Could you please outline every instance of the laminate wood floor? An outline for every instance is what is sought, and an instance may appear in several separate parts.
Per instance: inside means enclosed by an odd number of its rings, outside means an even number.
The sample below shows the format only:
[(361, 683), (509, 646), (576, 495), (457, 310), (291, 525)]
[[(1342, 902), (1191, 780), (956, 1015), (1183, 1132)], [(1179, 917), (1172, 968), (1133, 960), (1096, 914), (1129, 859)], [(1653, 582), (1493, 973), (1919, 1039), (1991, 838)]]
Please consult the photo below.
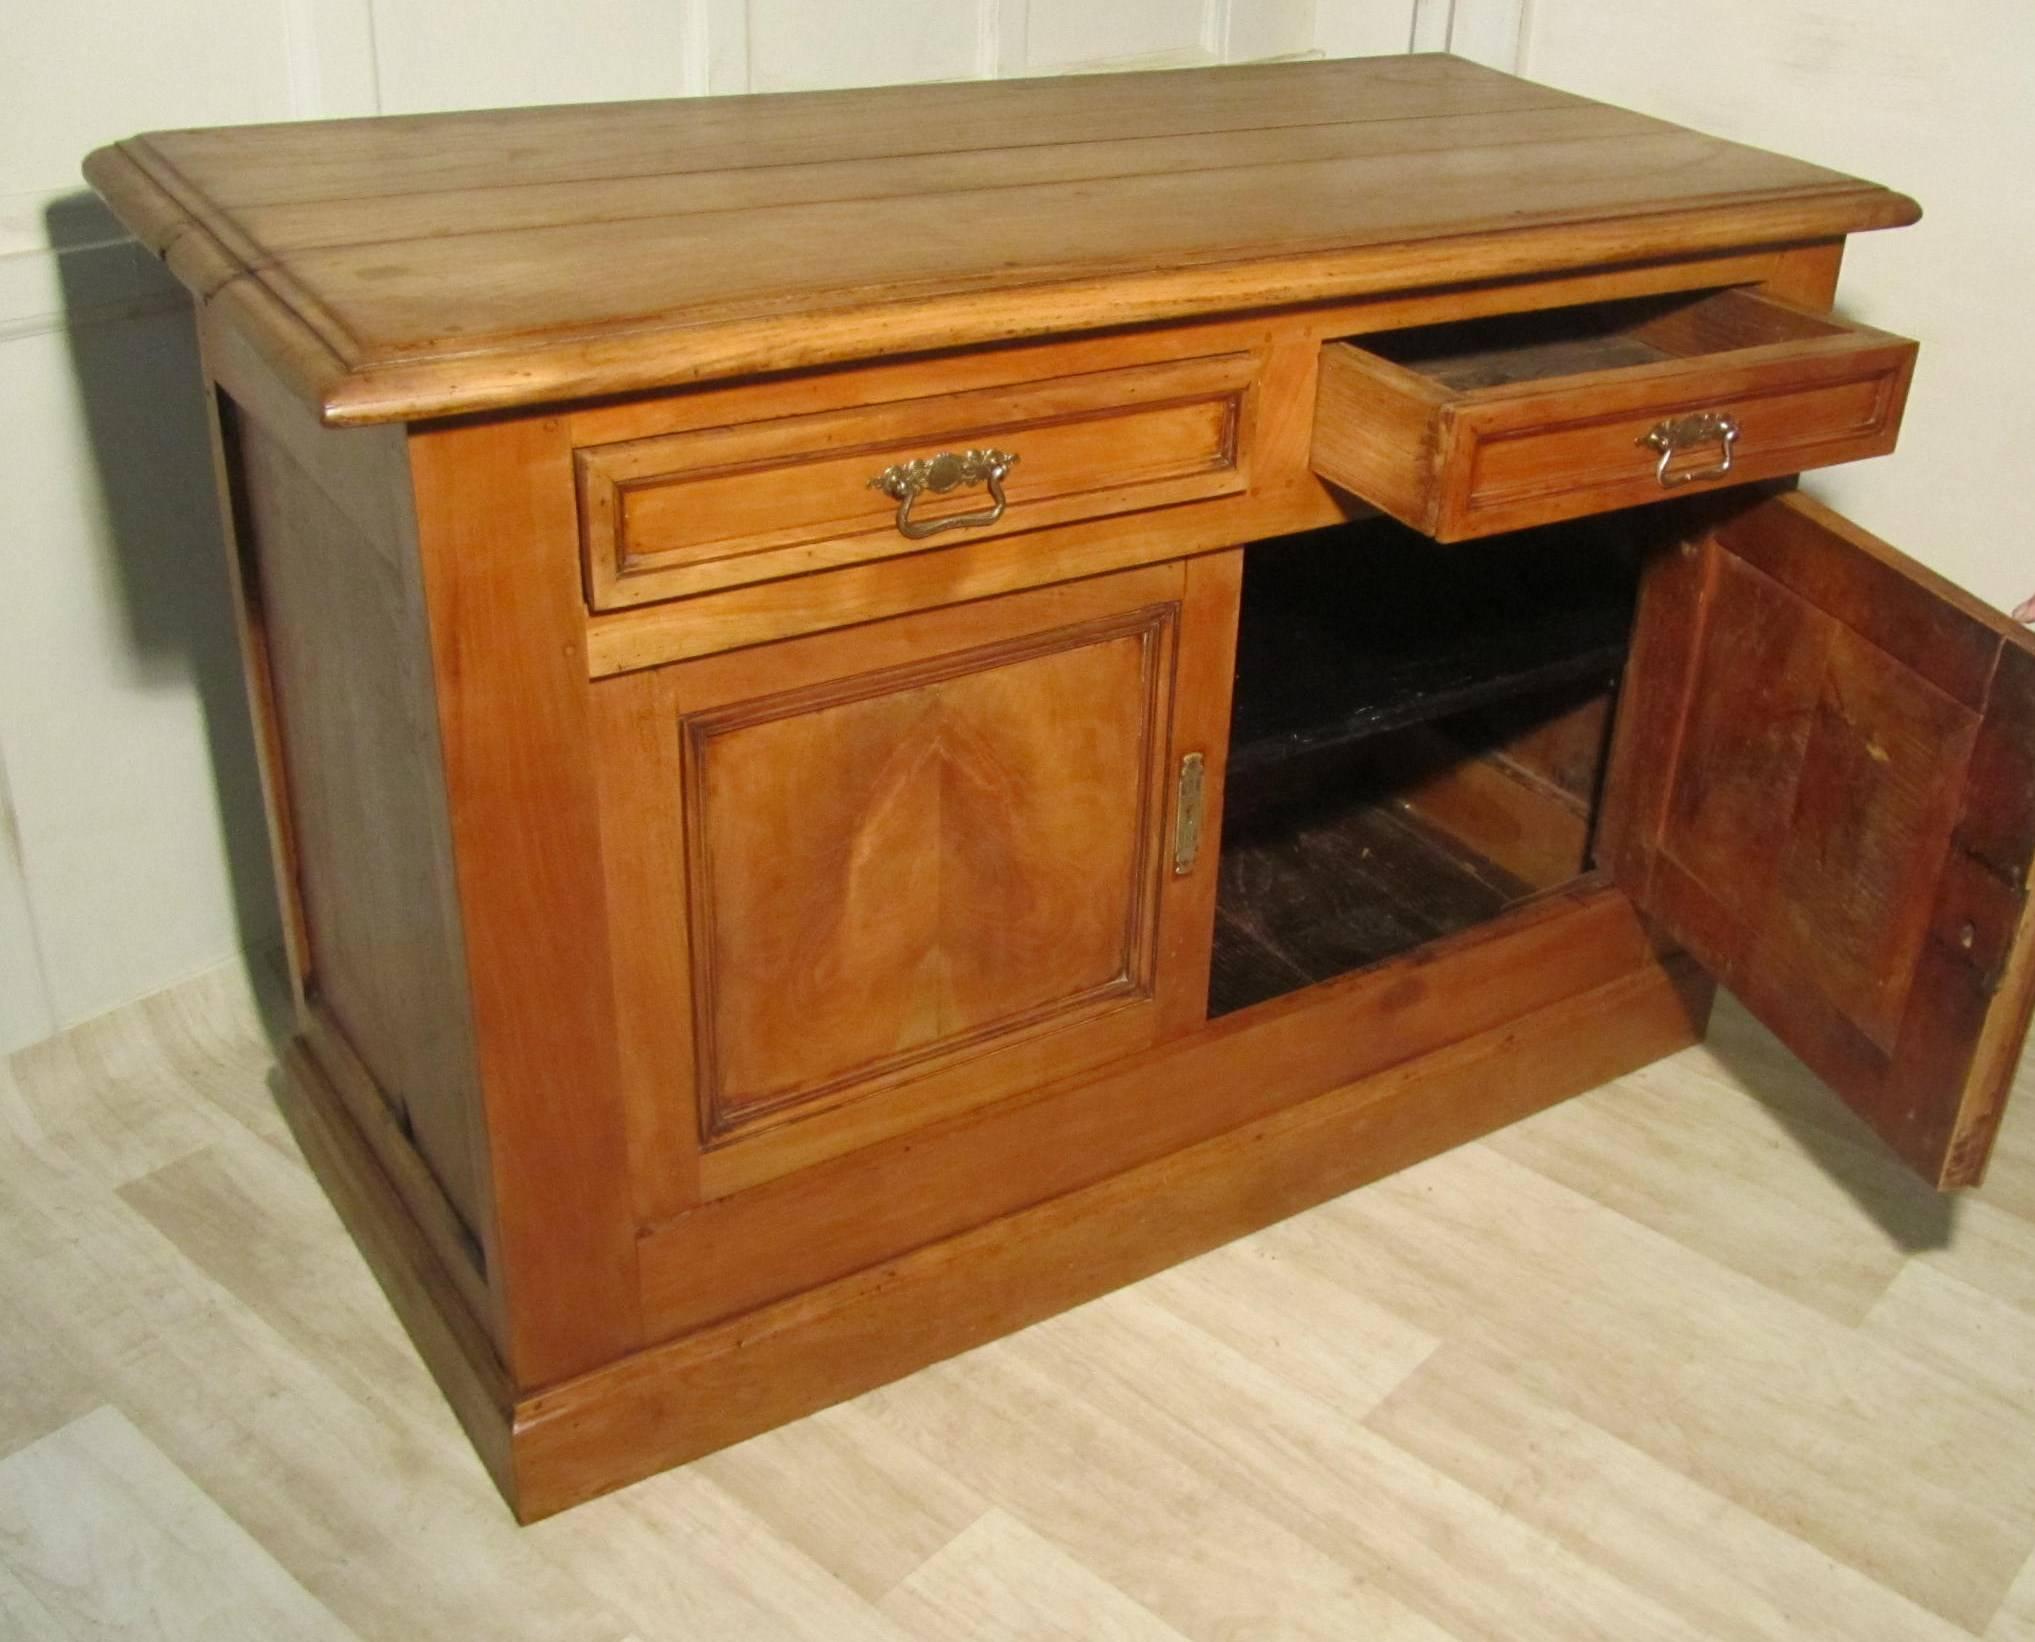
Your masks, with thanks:
[(775, 1638), (839, 1642), (977, 1639), (1770, 1639), (2035, 1641), (2035, 1089), (2024, 1088), (1986, 1189), (1950, 1202), (1913, 1185), (1769, 1039), (1727, 1002), (1709, 1045), (1030, 1331), (525, 1531), (514, 1527), (297, 1154), (271, 1102), (268, 1052), (242, 985), (221, 971), (12, 1058), (0, 1092), (0, 1635), (27, 1638), (469, 1639), (592, 1642)]

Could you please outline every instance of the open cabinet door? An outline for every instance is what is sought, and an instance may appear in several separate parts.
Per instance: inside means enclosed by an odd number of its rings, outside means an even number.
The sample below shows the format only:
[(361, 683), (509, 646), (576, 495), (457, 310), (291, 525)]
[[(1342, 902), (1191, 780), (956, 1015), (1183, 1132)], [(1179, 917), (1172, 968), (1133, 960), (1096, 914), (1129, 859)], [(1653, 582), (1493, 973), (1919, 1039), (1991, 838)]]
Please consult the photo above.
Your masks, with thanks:
[(1618, 719), (1598, 857), (1646, 916), (1705, 965), (1924, 1176), (1941, 1187), (1975, 1184), (1982, 1174), (2027, 1027), (2035, 972), (2027, 877), (2035, 854), (2035, 644), (2022, 629), (1806, 497), (1762, 498), (1723, 515), (1649, 569)]

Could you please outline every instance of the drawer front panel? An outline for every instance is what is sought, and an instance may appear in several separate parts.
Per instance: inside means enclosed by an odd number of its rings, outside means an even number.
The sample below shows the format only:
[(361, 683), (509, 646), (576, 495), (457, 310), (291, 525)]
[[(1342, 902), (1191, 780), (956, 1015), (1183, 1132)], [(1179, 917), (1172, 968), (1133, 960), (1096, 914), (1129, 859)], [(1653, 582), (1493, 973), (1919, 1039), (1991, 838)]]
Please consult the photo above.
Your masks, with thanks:
[(1322, 355), (1311, 462), (1319, 474), (1440, 541), (1459, 541), (1645, 503), (1692, 490), (1760, 480), (1887, 452), (1898, 436), (1916, 345), (1736, 290), (1514, 316), (1329, 344)]
[[(1568, 406), (1537, 407), (1524, 413), (1508, 405), (1502, 413), (1465, 412), (1456, 422), (1452, 482), (1441, 497), (1440, 524), (1451, 537), (1474, 537), (1649, 502), (1690, 489), (1765, 479), (1888, 452), (1895, 444), (1912, 351), (1901, 355), (1780, 362), (1738, 370), (1690, 372), (1688, 379), (1645, 382), (1600, 397), (1587, 416), (1574, 419)], [(1720, 464), (1722, 445), (1712, 436), (1673, 456), (1663, 484), (1659, 449), (1648, 438), (1681, 418), (1728, 417), (1735, 428), (1729, 473), (1704, 478)]]
[[(1088, 373), (1043, 381), (683, 432), (580, 449), (576, 454), (589, 601), (596, 610), (614, 609), (875, 560), (937, 546), (1241, 492), (1247, 487), (1251, 394), (1258, 364), (1252, 355), (1232, 354)], [(900, 501), (871, 482), (895, 464), (990, 448), (1016, 457), (1001, 485), (1006, 504), (993, 522), (951, 525), (917, 538), (900, 529)], [(918, 529), (992, 510), (985, 484), (977, 480), (914, 498), (909, 519)]]

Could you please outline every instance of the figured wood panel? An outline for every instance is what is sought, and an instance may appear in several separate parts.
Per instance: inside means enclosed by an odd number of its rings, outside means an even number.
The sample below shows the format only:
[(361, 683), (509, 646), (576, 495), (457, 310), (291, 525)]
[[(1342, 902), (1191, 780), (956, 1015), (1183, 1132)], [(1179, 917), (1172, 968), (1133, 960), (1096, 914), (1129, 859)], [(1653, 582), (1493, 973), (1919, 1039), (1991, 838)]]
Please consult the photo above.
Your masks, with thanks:
[(1150, 880), (1164, 795), (1152, 789), (1153, 752), (1164, 731), (1161, 666), (1169, 660), (1173, 605), (952, 656), (902, 675), (851, 678), (832, 689), (687, 719), (697, 1009), (707, 1030), (702, 1115), (709, 1135), (723, 1135), (752, 1117), (1040, 1022), (1150, 997), (1153, 961)]
[(1214, 886), (1212, 836), (1193, 871), (1174, 871), (1176, 776), (1183, 755), (1200, 752), (1219, 803), (1240, 555), (1231, 553), (983, 601), (596, 682), (594, 716), (632, 1179), (644, 1224), (1151, 1043), (1202, 1021)]
[(2035, 855), (2035, 766), (2025, 746), (2035, 707), (2035, 640), (1813, 502), (1786, 496), (1731, 513), (1655, 571), (1644, 601), (1615, 750), (1603, 853), (1639, 905), (1716, 973), (1926, 1177), (1945, 1186), (1976, 1182), (2005, 1098), (2006, 1063), (2026, 1032), (2031, 1002), (2027, 876)]
[[(1001, 521), (959, 529), (961, 541), (1241, 491), (1247, 486), (1246, 401), (1257, 361), (1241, 354), (1143, 365), (991, 390), (954, 393), (593, 446), (577, 453), (590, 602), (604, 609), (926, 550), (930, 539), (906, 537), (896, 526), (898, 502), (870, 482), (893, 463), (974, 447), (995, 447), (1018, 457), (1002, 488), (1009, 504)], [(984, 510), (986, 495), (980, 484), (915, 498), (911, 518), (921, 525)]]
[(1913, 220), (1910, 202), (1851, 178), (1630, 116), (1447, 58), (1401, 58), (802, 96), (729, 105), (711, 100), (149, 136), (99, 152), (89, 173), (126, 219), (196, 291), (215, 294), (332, 420), (413, 417), (648, 387), (725, 374), (1373, 291), (1820, 238)]

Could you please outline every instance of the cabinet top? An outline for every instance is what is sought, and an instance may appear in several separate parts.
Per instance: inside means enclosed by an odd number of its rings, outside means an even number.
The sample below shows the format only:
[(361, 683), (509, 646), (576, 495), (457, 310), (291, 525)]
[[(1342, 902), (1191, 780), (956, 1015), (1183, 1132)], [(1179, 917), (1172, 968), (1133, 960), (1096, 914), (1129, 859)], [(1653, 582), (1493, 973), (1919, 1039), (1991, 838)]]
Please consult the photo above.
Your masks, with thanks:
[(519, 406), (887, 354), (1841, 235), (1916, 220), (1914, 202), (1879, 186), (1437, 55), (534, 109), (149, 133), (94, 152), (85, 174), (127, 225), (334, 424), (403, 420)]

